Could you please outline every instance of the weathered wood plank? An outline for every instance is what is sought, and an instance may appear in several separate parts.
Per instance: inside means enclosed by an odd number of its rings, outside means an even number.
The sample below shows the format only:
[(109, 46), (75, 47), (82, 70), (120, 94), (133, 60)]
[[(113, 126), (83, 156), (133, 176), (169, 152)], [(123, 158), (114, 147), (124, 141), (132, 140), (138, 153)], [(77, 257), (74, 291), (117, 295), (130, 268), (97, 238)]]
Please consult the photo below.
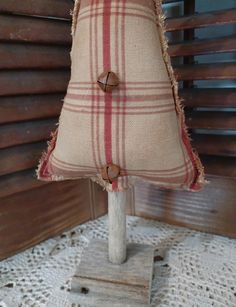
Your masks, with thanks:
[(70, 72), (66, 70), (53, 70), (49, 71), (39, 70), (30, 70), (26, 71), (6, 71), (0, 72), (0, 96), (6, 96), (30, 94), (42, 94), (47, 93), (66, 92), (66, 91), (70, 76)]
[(220, 63), (202, 64), (188, 65), (184, 65), (176, 66), (174, 69), (176, 77), (178, 81), (183, 80), (217, 80), (232, 79), (236, 79), (236, 63), (234, 62), (230, 62), (232, 63), (226, 62), (228, 63)]
[(70, 54), (69, 56), (70, 49), (69, 47), (59, 46), (46, 46), (42, 45), (20, 44), (0, 44), (0, 69), (33, 69), (49, 69), (70, 68)]
[(58, 122), (58, 118), (51, 119), (47, 119), (34, 121), (30, 121), (19, 123), (0, 125), (0, 136), (1, 134), (0, 143), (0, 149), (12, 146), (23, 144), (36, 142), (44, 140), (48, 140), (50, 137), (50, 133), (56, 129), (56, 123)]
[[(186, 15), (191, 15), (195, 13), (195, 0), (191, 1), (184, 1), (183, 4), (183, 14)], [(183, 40), (186, 41), (191, 41), (195, 39), (195, 29), (185, 29), (183, 32)], [(183, 64), (186, 65), (190, 65), (194, 64), (194, 57), (192, 56), (186, 56), (188, 57), (183, 57)], [(183, 83), (183, 87), (186, 88), (192, 88), (194, 83), (193, 80), (185, 80)]]
[(234, 135), (218, 135), (196, 134), (192, 134), (191, 136), (193, 140), (193, 145), (197, 150), (200, 154), (212, 155), (225, 156), (231, 156), (236, 157), (236, 136)]
[(169, 31), (183, 30), (186, 29), (197, 28), (209, 26), (214, 25), (220, 25), (234, 23), (236, 22), (236, 10), (234, 7), (233, 9), (229, 9), (209, 12), (207, 13), (202, 13), (193, 15), (174, 18), (170, 18), (166, 19), (166, 30)]
[[(107, 241), (92, 240), (87, 248), (82, 255), (82, 259), (72, 280), (72, 290), (68, 298), (71, 303), (79, 303), (85, 306), (108, 307), (113, 305), (119, 307), (125, 306), (136, 307), (144, 307), (149, 306), (150, 300), (150, 293), (153, 269), (154, 247), (146, 245), (136, 244), (132, 243), (128, 244), (127, 255), (127, 261), (117, 266), (110, 262), (107, 256), (108, 252), (107, 247)], [(88, 289), (84, 294), (83, 289)]]
[[(73, 227), (90, 219), (90, 208), (88, 193), (88, 180), (54, 182), (49, 184), (7, 197), (1, 199), (0, 216), (0, 240), (1, 244), (0, 253), (0, 259), (5, 258), (15, 253), (30, 247), (48, 238), (60, 233), (65, 229)], [(55, 249), (52, 253), (56, 253)]]
[(232, 178), (235, 179), (236, 177), (236, 158), (234, 157), (224, 157), (209, 155), (201, 155), (201, 158), (204, 166), (205, 165), (206, 166), (206, 170), (207, 174), (211, 175), (215, 175), (219, 176)]
[(34, 95), (28, 95), (14, 96), (0, 97), (0, 124), (29, 120), (45, 118), (54, 117), (58, 117), (60, 113), (63, 103), (63, 99), (65, 95), (64, 93), (60, 94), (56, 94)]
[(233, 88), (195, 88), (191, 89), (184, 89), (179, 91), (180, 95), (184, 100), (183, 104), (188, 107), (236, 107), (236, 90)]
[(28, 170), (18, 172), (3, 176), (0, 176), (0, 198), (6, 197), (18, 193), (33, 189), (49, 183), (45, 181), (37, 180), (35, 170), (35, 168), (31, 169), (26, 169)]
[(24, 170), (35, 167), (38, 163), (39, 158), (41, 157), (42, 151), (44, 151), (45, 150), (47, 145), (46, 142), (38, 142), (40, 143), (27, 144), (16, 146), (10, 148), (2, 149), (0, 152), (0, 162), (1, 160), (0, 169), (0, 176)]
[(196, 112), (191, 112), (187, 113), (186, 123), (189, 128), (197, 128), (208, 129), (227, 130), (235, 130), (236, 128), (236, 112), (222, 112), (214, 111), (216, 112), (204, 111), (194, 111)]
[(211, 54), (215, 53), (232, 52), (236, 51), (236, 38), (235, 36), (231, 36), (227, 37), (228, 36), (220, 38), (212, 39), (193, 40), (188, 42), (184, 41), (179, 43), (172, 44), (169, 44), (168, 52), (171, 57), (181, 56), (198, 55)]
[[(207, 179), (211, 181), (209, 184), (200, 191), (196, 193), (184, 191), (177, 191), (161, 189), (148, 183), (138, 183), (135, 187), (135, 203), (136, 207), (135, 209), (136, 215), (157, 220), (168, 223), (186, 227), (206, 232), (229, 236), (236, 238), (235, 208), (236, 198), (236, 179), (236, 161), (235, 164), (235, 170), (234, 179), (226, 178), (222, 177), (222, 173), (220, 177), (212, 176), (207, 176)], [(228, 164), (230, 168), (229, 158), (227, 158)], [(213, 161), (212, 156), (210, 156), (210, 161)], [(220, 161), (215, 164), (219, 165)]]
[(71, 19), (70, 11), (73, 7), (73, 1), (63, 0), (56, 1), (54, 0), (28, 0), (20, 1), (10, 0), (5, 1), (0, 1), (0, 13), (21, 14), (29, 15), (42, 16), (62, 18)]
[(0, 41), (17, 42), (21, 42), (49, 44), (54, 44), (71, 45), (71, 26), (70, 22), (66, 21), (60, 21), (53, 19), (47, 19), (31, 17), (19, 16), (7, 16), (1, 15), (1, 22)]

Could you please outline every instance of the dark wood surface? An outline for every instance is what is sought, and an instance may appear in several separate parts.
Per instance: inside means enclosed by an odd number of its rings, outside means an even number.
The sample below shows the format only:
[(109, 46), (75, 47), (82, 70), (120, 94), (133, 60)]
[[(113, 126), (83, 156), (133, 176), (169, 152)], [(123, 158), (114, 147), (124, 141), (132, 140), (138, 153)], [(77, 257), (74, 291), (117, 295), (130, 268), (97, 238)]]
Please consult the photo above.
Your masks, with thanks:
[[(196, 14), (174, 18), (170, 18), (166, 20), (166, 30), (169, 31), (183, 30), (186, 29), (197, 28), (209, 26), (214, 25), (219, 25), (235, 23), (236, 21), (236, 10), (234, 7), (233, 9), (229, 9), (216, 11), (213, 11), (205, 13)], [(187, 3), (188, 0), (186, 0)]]
[(230, 156), (236, 157), (236, 135), (222, 135), (200, 134), (192, 134), (191, 136), (193, 140), (193, 145), (197, 150), (200, 154), (212, 155), (223, 156), (227, 157)]
[(184, 105), (187, 107), (205, 107), (209, 108), (220, 107), (236, 107), (236, 90), (233, 88), (188, 88), (190, 89), (186, 89), (180, 90), (180, 95), (184, 100)]
[(47, 19), (14, 15), (15, 16), (7, 15), (1, 15), (1, 24), (0, 41), (14, 42), (35, 43), (48, 44), (52, 45), (57, 44), (62, 45), (71, 44), (71, 38), (70, 34), (71, 30), (71, 26), (70, 22), (66, 21), (59, 20), (53, 19)]
[(1, 137), (0, 142), (0, 148), (5, 148), (17, 145), (30, 143), (42, 141), (50, 138), (50, 132), (56, 129), (56, 123), (58, 122), (58, 118), (51, 119), (47, 119), (30, 121), (18, 123), (6, 124), (0, 126), (0, 133)]
[(176, 67), (175, 66), (175, 71), (176, 77), (178, 81), (185, 80), (217, 80), (232, 79), (236, 79), (236, 62), (227, 62), (225, 63), (215, 63), (203, 64), (187, 65), (183, 65)]
[(90, 211), (91, 204), (88, 197), (89, 193), (89, 186), (87, 180), (76, 181), (58, 182), (48, 184), (8, 196), (1, 199), (0, 230), (0, 239), (1, 243), (0, 254), (0, 260), (37, 243), (61, 232), (65, 229), (86, 221), (91, 218)]
[(70, 48), (66, 46), (51, 46), (47, 45), (27, 44), (3, 44), (3, 42), (0, 46), (0, 59), (1, 57), (0, 65), (0, 69), (51, 69), (70, 68), (70, 58), (69, 51), (70, 53)]
[(42, 141), (44, 142), (39, 142), (27, 144), (23, 144), (16, 146), (11, 147), (2, 149), (0, 151), (0, 159), (1, 163), (0, 168), (0, 176), (31, 168), (35, 166), (35, 168), (37, 164), (42, 152), (46, 149), (46, 142)]
[(0, 177), (0, 199), (1, 199), (8, 196), (9, 197), (14, 194), (27, 191), (35, 188), (40, 187), (46, 184), (50, 184), (48, 182), (44, 181), (37, 180), (36, 177), (35, 168), (31, 168), (33, 169), (26, 169), (26, 170), (8, 174)]
[(234, 179), (212, 176), (208, 176), (208, 180), (212, 182), (200, 192), (196, 192), (165, 190), (158, 188), (153, 185), (146, 183), (138, 184), (135, 188), (135, 215), (143, 217), (160, 220), (160, 221), (181, 226), (188, 227), (198, 230), (224, 235), (236, 238), (235, 208), (236, 198), (236, 180)]
[(54, 17), (66, 19), (70, 19), (71, 18), (70, 11), (72, 7), (71, 2), (72, 1), (66, 0), (57, 0), (59, 1), (51, 0), (30, 0), (18, 1), (12, 0), (9, 0), (5, 1), (1, 1), (0, 6), (0, 13), (19, 14), (30, 15), (34, 15), (50, 17), (52, 16)]
[(0, 71), (0, 96), (22, 95), (29, 94), (41, 94), (50, 93), (65, 92), (66, 90), (70, 75), (69, 70), (16, 70), (12, 71), (8, 70), (9, 71)]
[(189, 112), (186, 122), (189, 128), (213, 129), (220, 130), (235, 130), (236, 128), (236, 112), (232, 112), (212, 111), (192, 111), (194, 112)]
[[(222, 176), (222, 178), (230, 178), (235, 180), (236, 176), (236, 158), (234, 157), (223, 156), (211, 155), (201, 155), (201, 159), (204, 166), (205, 166), (206, 172), (207, 174), (212, 175)], [(235, 211), (231, 213), (236, 216)], [(234, 182), (235, 186), (236, 188), (236, 182)]]
[(198, 55), (211, 54), (227, 52), (232, 52), (236, 51), (236, 37), (234, 36), (227, 36), (229, 37), (224, 37), (212, 39), (197, 39), (189, 41), (190, 42), (185, 41), (179, 42), (181, 43), (170, 44), (168, 50), (169, 55), (173, 57), (180, 56)]
[(63, 101), (62, 101), (65, 95), (64, 93), (53, 93), (51, 94), (34, 95), (30, 95), (12, 96), (0, 97), (0, 124), (4, 124), (8, 123), (25, 121), (35, 119), (58, 117), (60, 113), (62, 107)]

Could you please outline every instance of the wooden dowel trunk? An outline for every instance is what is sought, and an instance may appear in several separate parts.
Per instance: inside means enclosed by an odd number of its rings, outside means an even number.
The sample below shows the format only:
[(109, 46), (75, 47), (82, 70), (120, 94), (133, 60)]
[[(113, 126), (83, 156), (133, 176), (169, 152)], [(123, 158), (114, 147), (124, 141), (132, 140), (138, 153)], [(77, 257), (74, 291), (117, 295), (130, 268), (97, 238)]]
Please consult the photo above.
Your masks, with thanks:
[(101, 240), (93, 239), (83, 253), (81, 261), (72, 280), (72, 287), (70, 297), (71, 303), (100, 307), (108, 307), (112, 306), (121, 307), (145, 307), (149, 306), (150, 300), (150, 294), (153, 271), (153, 265), (154, 249), (152, 246), (133, 243), (126, 244), (126, 218), (125, 209), (127, 192), (108, 192), (108, 227), (109, 231), (108, 242)]

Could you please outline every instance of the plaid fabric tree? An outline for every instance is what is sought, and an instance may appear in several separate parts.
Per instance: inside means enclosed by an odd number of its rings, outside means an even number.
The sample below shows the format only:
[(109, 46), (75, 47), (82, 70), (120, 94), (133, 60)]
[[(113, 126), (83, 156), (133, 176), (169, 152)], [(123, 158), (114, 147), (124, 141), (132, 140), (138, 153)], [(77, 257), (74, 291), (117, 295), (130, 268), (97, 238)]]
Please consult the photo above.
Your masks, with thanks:
[(167, 50), (168, 46), (165, 36), (164, 19), (160, 0), (82, 0), (76, 2), (74, 7), (72, 25), (71, 76), (61, 112), (57, 129), (52, 132), (47, 150), (43, 153), (36, 171), (38, 179), (48, 181), (74, 179), (88, 177), (101, 185), (108, 191), (123, 191), (133, 186), (136, 180), (145, 180), (164, 188), (198, 191), (208, 182), (204, 179), (204, 169), (197, 153), (192, 147), (185, 122), (183, 106), (178, 94), (178, 85), (175, 78)]

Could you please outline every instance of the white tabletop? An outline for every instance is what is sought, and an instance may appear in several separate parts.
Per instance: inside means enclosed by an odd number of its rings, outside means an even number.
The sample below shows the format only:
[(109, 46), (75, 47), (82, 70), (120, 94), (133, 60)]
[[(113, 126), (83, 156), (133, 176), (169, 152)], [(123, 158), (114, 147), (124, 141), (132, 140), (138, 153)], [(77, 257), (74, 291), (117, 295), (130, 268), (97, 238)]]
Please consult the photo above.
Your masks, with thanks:
[[(205, 307), (211, 306), (218, 307), (236, 307), (236, 240), (214, 235), (203, 233), (150, 220), (128, 216), (127, 220), (128, 226), (128, 241), (153, 245), (157, 248), (154, 267), (155, 274), (152, 286), (152, 306), (164, 307), (190, 307), (194, 306)], [(0, 262), (0, 307), (36, 306), (65, 307), (71, 306), (68, 299), (71, 279), (80, 260), (81, 253), (88, 244), (91, 238), (107, 239), (107, 215), (96, 220), (84, 224), (64, 233), (60, 236), (48, 240), (15, 256)]]

